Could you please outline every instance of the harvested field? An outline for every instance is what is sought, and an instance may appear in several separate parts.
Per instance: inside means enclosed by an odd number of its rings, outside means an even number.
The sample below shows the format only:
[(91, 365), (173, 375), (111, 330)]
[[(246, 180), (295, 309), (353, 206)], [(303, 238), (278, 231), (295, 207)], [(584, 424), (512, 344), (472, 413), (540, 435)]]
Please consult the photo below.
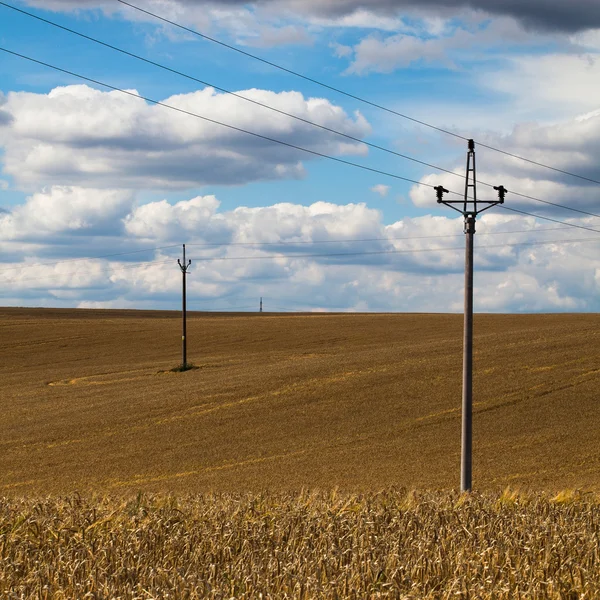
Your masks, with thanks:
[(128, 501), (105, 497), (91, 500), (76, 496), (41, 501), (0, 499), (0, 596), (7, 599), (38, 598), (119, 598), (124, 600), (160, 598), (215, 599), (419, 598), (442, 600), (453, 598), (490, 598), (506, 600), (517, 598), (577, 599), (600, 597), (600, 507), (597, 497), (522, 495), (509, 494), (460, 496), (455, 493), (409, 493), (391, 490), (379, 494), (297, 493), (199, 495), (178, 498), (139, 496)]
[[(458, 485), (462, 346), (462, 316), (453, 315), (191, 315), (188, 322), (189, 357), (200, 369), (181, 373), (167, 372), (180, 361), (180, 324), (176, 313), (2, 309), (0, 313), (0, 495), (15, 496), (92, 492), (125, 495), (138, 492), (231, 492), (286, 491), (313, 488), (366, 492), (394, 486), (422, 489), (454, 488)], [(554, 492), (568, 488), (600, 491), (600, 399), (600, 317), (584, 315), (479, 315), (475, 317), (474, 440), (474, 485), (477, 490), (497, 491), (509, 487)]]

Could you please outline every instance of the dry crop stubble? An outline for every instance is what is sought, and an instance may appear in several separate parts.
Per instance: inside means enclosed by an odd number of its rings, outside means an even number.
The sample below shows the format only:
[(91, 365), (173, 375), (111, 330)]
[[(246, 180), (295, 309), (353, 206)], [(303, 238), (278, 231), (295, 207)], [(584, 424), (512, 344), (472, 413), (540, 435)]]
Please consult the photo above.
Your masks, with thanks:
[(391, 489), (378, 493), (315, 492), (160, 496), (139, 495), (128, 499), (72, 496), (41, 500), (0, 499), (0, 595), (4, 598), (120, 598), (125, 600), (159, 598), (265, 599), (364, 598), (494, 598), (500, 600), (518, 598), (596, 598), (600, 593), (600, 509), (597, 496), (565, 494), (555, 497), (513, 493), (461, 496), (455, 493), (419, 493)]
[[(17, 309), (0, 310), (0, 358), (0, 495), (88, 492), (127, 494), (138, 491), (177, 492), (288, 490), (314, 486), (364, 492), (394, 485), (415, 488), (454, 488), (457, 484), (459, 469), (462, 319), (459, 315), (225, 315), (191, 313), (188, 322), (189, 358), (201, 368), (184, 373), (167, 372), (178, 363), (180, 348), (178, 313)], [(477, 315), (475, 322), (474, 482), (477, 489), (499, 490), (508, 485), (531, 489), (600, 488), (600, 458), (598, 454), (600, 335), (598, 315)]]

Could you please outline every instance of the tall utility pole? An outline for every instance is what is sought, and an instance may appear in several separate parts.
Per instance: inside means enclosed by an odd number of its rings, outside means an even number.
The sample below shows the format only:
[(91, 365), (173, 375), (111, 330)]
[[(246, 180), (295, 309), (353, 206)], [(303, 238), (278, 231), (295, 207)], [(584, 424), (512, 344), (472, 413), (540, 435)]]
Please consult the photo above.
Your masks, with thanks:
[(259, 312), (262, 313), (263, 311), (263, 299), (264, 298), (260, 297), (260, 305)]
[(186, 305), (186, 277), (189, 267), (191, 264), (191, 259), (186, 263), (185, 244), (183, 244), (183, 263), (178, 258), (178, 264), (182, 273), (182, 366), (185, 370), (187, 366), (187, 348), (186, 325), (187, 312)]
[(482, 201), (477, 199), (475, 145), (474, 140), (468, 140), (468, 146), (464, 200), (444, 200), (444, 194), (450, 192), (441, 186), (435, 187), (438, 203), (442, 203), (461, 213), (464, 218), (464, 231), (466, 236), (464, 310), (463, 368), (462, 391), (461, 467), (461, 492), (470, 491), (472, 487), (472, 404), (473, 344), (473, 271), (474, 239), (476, 218), (478, 214), (498, 204), (502, 204), (507, 190), (502, 186), (494, 187), (498, 192), (498, 201)]

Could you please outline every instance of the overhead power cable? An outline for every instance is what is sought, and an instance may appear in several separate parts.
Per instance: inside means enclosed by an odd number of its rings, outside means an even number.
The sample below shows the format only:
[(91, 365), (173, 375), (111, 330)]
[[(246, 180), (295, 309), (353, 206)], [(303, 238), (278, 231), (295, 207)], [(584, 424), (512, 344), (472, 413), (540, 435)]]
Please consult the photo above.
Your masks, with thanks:
[[(430, 188), (434, 188), (432, 184), (428, 184), (392, 173), (329, 155), (293, 144), (235, 126), (183, 109), (150, 98), (79, 74), (33, 58), (1, 47), (0, 51), (16, 56), (23, 59), (101, 86), (150, 103), (159, 106), (209, 122), (226, 128), (303, 152), (370, 172)], [(460, 192), (450, 190), (449, 193), (460, 196)]]
[[(313, 78), (294, 70), (290, 69), (229, 44), (168, 19), (124, 0), (115, 0), (119, 3), (187, 32), (261, 62), (279, 70), (298, 77), (322, 87), (358, 101), (365, 104), (445, 134), (467, 141), (469, 138), (448, 130), (441, 128), (422, 120), (417, 119), (384, 106)], [(522, 161), (560, 173), (596, 184), (600, 184), (600, 181), (538, 162), (477, 141), (478, 145)]]
[(596, 229), (582, 225), (570, 223), (549, 217), (543, 216), (503, 205), (497, 205), (493, 208), (501, 208), (512, 212), (521, 214), (526, 216), (530, 216), (535, 218), (544, 220), (559, 224), (566, 225), (570, 227), (580, 229), (597, 233), (600, 233), (600, 229)]
[[(510, 190), (509, 194), (527, 199), (528, 199), (548, 205), (568, 210), (579, 213), (584, 215), (593, 217), (600, 218), (600, 214), (594, 213), (587, 211), (564, 205), (545, 200), (540, 199), (535, 197)], [(480, 181), (477, 182), (490, 187), (495, 187), (490, 184)]]
[[(86, 257), (63, 259), (57, 261), (45, 262), (29, 263), (27, 264), (28, 268), (35, 266), (52, 266), (69, 262), (74, 262), (96, 260), (129, 255), (138, 253), (151, 252), (159, 250), (175, 248), (180, 248), (180, 244), (173, 245), (136, 250), (125, 252)], [(5, 269), (0, 269), (0, 273), (16, 269), (21, 268), (19, 264), (18, 266), (12, 267)]]
[[(370, 142), (309, 120), (244, 96), (203, 80), (148, 59), (97, 39), (34, 14), (16, 7), (4, 2), (0, 1), (1, 5), (48, 24), (136, 59), (218, 90), (227, 94), (315, 127), (367, 146), (451, 175), (458, 177), (462, 179), (462, 175), (453, 171)], [(513, 195), (552, 206), (586, 215), (600, 218), (600, 215), (572, 207), (552, 202), (511, 190)], [(480, 179), (479, 184), (492, 188), (495, 186)]]
[[(393, 150), (334, 129), (245, 96), (157, 62), (128, 51), (50, 20), (16, 7), (0, 0), (1, 5), (42, 22), (103, 46), (125, 55), (206, 86), (211, 87), (224, 93), (274, 112), (294, 119), (314, 127), (398, 157), (463, 179), (463, 175), (451, 170)], [(596, 214), (557, 203), (544, 200), (511, 190), (511, 194), (523, 198), (587, 215), (600, 218), (600, 214)], [(492, 188), (495, 186), (480, 179), (479, 184)]]
[(487, 145), (479, 141), (477, 141), (478, 146), (491, 150), (516, 159), (544, 168), (569, 176), (600, 185), (600, 181), (577, 174), (555, 167), (538, 162), (516, 154), (497, 148)]
[[(223, 242), (185, 243), (189, 247), (229, 247), (286, 246), (333, 244), (358, 243), (385, 241), (404, 241), (430, 239), (438, 239), (462, 237), (464, 234), (446, 234), (444, 235), (414, 236), (394, 237), (338, 239), (301, 241), (257, 242)], [(59, 264), (77, 262), (97, 260), (168, 249), (181, 248), (180, 243), (175, 245), (163, 246), (102, 255), (64, 259), (46, 262), (28, 263), (28, 268), (39, 266), (55, 266)], [(527, 229), (507, 231), (485, 232), (480, 233), (479, 236), (496, 235), (507, 235), (544, 232), (561, 231), (568, 230), (570, 227), (553, 227), (542, 229)], [(0, 273), (21, 269), (21, 263), (11, 267), (0, 269)], [(133, 263), (137, 265), (146, 263)]]
[[(277, 259), (336, 258), (366, 256), (432, 253), (444, 251), (461, 251), (465, 249), (461, 247), (422, 248), (414, 249), (403, 249), (376, 251), (346, 252), (341, 253), (283, 254), (284, 253), (258, 256), (212, 257), (201, 257), (193, 258), (192, 262), (199, 263), (230, 261), (269, 260)], [(599, 238), (583, 238), (526, 242), (521, 242), (502, 244), (482, 245), (477, 248), (485, 249), (547, 245), (554, 245), (593, 242), (600, 242)], [(122, 267), (110, 267), (99, 269), (102, 273), (106, 272), (110, 273), (134, 268), (166, 264), (171, 263), (174, 259), (167, 260), (149, 261), (127, 265)], [(39, 276), (28, 278), (21, 278), (12, 282), (17, 284), (29, 280), (41, 280), (51, 278), (56, 278), (56, 274), (52, 273), (47, 276)], [(77, 275), (79, 271), (68, 273), (60, 273), (61, 276)]]
[(456, 133), (440, 128), (428, 123), (414, 118), (352, 94), (300, 73), (282, 66), (236, 47), (187, 27), (154, 13), (132, 4), (123, 0), (117, 0), (117, 2), (139, 11), (187, 32), (222, 46), (277, 69), (301, 78), (305, 80), (330, 90), (395, 115), (455, 137), (467, 141), (467, 138)]
[[(443, 235), (411, 236), (393, 237), (363, 238), (340, 239), (297, 241), (261, 242), (232, 242), (222, 243), (216, 242), (194, 243), (186, 243), (186, 246), (192, 247), (235, 246), (249, 247), (256, 246), (284, 246), (332, 244), (357, 243), (375, 242), (382, 241), (404, 241), (430, 239), (455, 238), (464, 236), (464, 234), (445, 234)], [(525, 229), (508, 231), (486, 232), (480, 233), (479, 236), (496, 235), (507, 235), (527, 233), (549, 232), (550, 231), (568, 230), (570, 227), (554, 227), (550, 228), (525, 230)]]
[(146, 58), (59, 24), (50, 20), (21, 9), (0, 0), (1, 5), (50, 25), (141, 61), (185, 78), (215, 89), (237, 98), (299, 121), (309, 125), (393, 155), (452, 175), (461, 176), (453, 171), (398, 152), (388, 148), (372, 143), (307, 119), (245, 96), (170, 67)]
[[(370, 251), (336, 253), (294, 254), (283, 254), (256, 256), (234, 257), (221, 257), (193, 258), (192, 260), (196, 262), (210, 262), (221, 261), (244, 260), (282, 259), (297, 258), (330, 258), (384, 255), (406, 254), (419, 253), (427, 253), (454, 250), (464, 250), (464, 247), (455, 247), (429, 248)], [(569, 243), (592, 242), (600, 242), (600, 238), (579, 238), (581, 239), (554, 240), (500, 244), (478, 246), (478, 248), (499, 248)]]
[[(108, 266), (100, 268), (96, 273), (109, 273), (154, 265), (158, 265), (172, 263), (173, 259), (161, 260), (148, 261), (137, 263), (133, 263), (120, 267)], [(81, 266), (77, 270), (65, 273), (50, 273), (47, 275), (14, 279), (11, 280), (12, 285), (19, 284), (24, 281), (34, 281), (56, 278), (58, 275), (63, 276), (74, 276), (80, 274)], [(6, 269), (6, 271), (12, 270), (14, 269)]]
[[(415, 236), (350, 239), (338, 239), (302, 241), (258, 242), (224, 242), (186, 243), (186, 246), (195, 247), (244, 247), (267, 246), (285, 246), (332, 244), (357, 243), (384, 241), (390, 241), (436, 239), (462, 237), (463, 234), (448, 234), (444, 235)], [(163, 246), (102, 255), (64, 259), (46, 262), (28, 263), (28, 268), (39, 266), (53, 266), (65, 263), (89, 261), (124, 256), (139, 253), (176, 248), (180, 250), (181, 244)], [(544, 232), (561, 231), (568, 230), (570, 227), (550, 227), (552, 228), (488, 232), (481, 232), (479, 236), (496, 235), (507, 235)], [(21, 263), (11, 267), (0, 269), (0, 273), (21, 269)]]

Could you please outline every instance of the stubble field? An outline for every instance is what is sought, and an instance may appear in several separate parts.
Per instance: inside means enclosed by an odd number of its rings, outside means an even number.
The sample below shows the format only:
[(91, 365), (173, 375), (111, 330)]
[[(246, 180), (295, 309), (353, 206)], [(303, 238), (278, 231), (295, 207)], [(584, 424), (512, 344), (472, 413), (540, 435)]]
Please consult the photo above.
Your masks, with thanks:
[[(109, 493), (295, 490), (305, 487), (367, 492), (392, 485), (419, 489), (454, 488), (458, 485), (462, 351), (462, 317), (455, 315), (192, 315), (188, 320), (189, 359), (200, 368), (183, 373), (168, 372), (180, 361), (180, 323), (177, 313), (4, 309), (0, 310), (0, 494), (37, 494), (92, 491)], [(555, 492), (569, 487), (600, 491), (600, 387), (600, 319), (598, 315), (483, 315), (475, 317), (474, 400), (474, 488), (492, 491), (510, 487)]]
[(456, 492), (459, 471), (462, 319), (455, 315), (192, 315), (188, 323), (189, 357), (199, 368), (183, 373), (169, 372), (179, 361), (180, 325), (176, 313), (1, 309), (0, 314), (0, 597), (13, 599), (288, 598), (556, 598), (594, 598), (600, 596), (600, 500), (599, 419), (600, 340), (598, 315), (476, 316), (475, 324), (474, 492), (463, 496)]

